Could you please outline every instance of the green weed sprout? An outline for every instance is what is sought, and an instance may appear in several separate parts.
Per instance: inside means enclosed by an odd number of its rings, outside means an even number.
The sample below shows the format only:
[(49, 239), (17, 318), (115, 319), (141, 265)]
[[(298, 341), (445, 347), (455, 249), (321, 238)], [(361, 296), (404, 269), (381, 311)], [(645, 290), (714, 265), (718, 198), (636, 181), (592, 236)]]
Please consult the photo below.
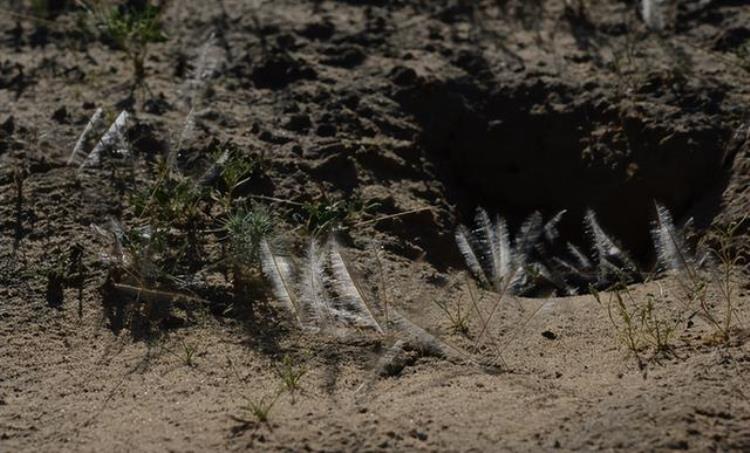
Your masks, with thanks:
[(248, 405), (242, 407), (253, 415), (259, 423), (267, 423), (268, 421), (270, 412), (280, 397), (283, 393), (283, 390), (275, 392), (272, 396), (265, 396), (258, 400), (252, 400), (248, 399)]
[(133, 65), (134, 89), (138, 87), (145, 87), (146, 72), (145, 63), (149, 44), (166, 41), (166, 37), (162, 30), (159, 18), (160, 9), (152, 5), (146, 5), (145, 9), (123, 8), (108, 8), (101, 0), (82, 3), (92, 16), (99, 30), (118, 48), (124, 51)]
[(295, 395), (300, 388), (300, 383), (303, 376), (307, 373), (307, 369), (302, 365), (296, 364), (291, 356), (285, 355), (279, 367), (277, 367), (277, 372), (282, 381), (283, 388), (292, 395), (292, 401), (294, 401)]

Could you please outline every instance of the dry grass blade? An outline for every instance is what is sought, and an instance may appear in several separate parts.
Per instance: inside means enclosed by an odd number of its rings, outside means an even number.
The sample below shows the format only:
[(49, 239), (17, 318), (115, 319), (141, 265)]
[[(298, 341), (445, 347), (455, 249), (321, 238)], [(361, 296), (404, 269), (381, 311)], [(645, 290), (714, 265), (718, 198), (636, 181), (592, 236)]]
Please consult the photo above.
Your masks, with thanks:
[(488, 315), (482, 322), (482, 326), (480, 331), (476, 338), (474, 346), (476, 350), (480, 345), (483, 338), (491, 321), (503, 299), (505, 295), (509, 289), (514, 280), (515, 272), (507, 276), (497, 296), (497, 300), (494, 304)]
[(169, 302), (178, 299), (183, 299), (194, 302), (207, 303), (210, 303), (204, 299), (178, 292), (165, 290), (154, 289), (120, 283), (111, 283), (109, 286), (112, 290), (153, 303), (164, 302)]
[(407, 318), (399, 312), (395, 310), (391, 310), (390, 317), (390, 327), (402, 334), (406, 339), (407, 343), (411, 342), (415, 346), (432, 355), (471, 363), (475, 362), (467, 352), (463, 351), (457, 347), (453, 346), (431, 334)]

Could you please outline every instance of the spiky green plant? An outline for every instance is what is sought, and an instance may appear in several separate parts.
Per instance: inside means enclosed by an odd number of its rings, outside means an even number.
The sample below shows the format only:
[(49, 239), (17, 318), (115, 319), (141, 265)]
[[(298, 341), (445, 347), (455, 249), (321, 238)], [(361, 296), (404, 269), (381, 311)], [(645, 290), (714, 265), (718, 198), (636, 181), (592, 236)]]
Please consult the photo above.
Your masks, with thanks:
[(245, 266), (256, 266), (259, 262), (259, 250), (261, 240), (267, 237), (273, 232), (274, 220), (269, 210), (264, 205), (256, 205), (252, 209), (240, 208), (231, 213), (222, 226), (228, 238), (229, 259), (238, 264)]

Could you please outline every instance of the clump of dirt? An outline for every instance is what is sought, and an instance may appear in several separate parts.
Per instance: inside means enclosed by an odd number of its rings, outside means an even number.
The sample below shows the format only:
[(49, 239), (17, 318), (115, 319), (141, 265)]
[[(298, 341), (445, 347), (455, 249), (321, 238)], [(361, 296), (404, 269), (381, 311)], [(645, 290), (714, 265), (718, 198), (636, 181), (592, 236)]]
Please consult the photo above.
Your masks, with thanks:
[[(730, 308), (718, 288), (687, 293), (680, 276), (624, 288), (645, 325), (664, 313), (677, 313), (668, 347), (654, 347), (646, 331), (642, 347), (628, 352), (615, 292), (544, 300), (502, 297), (468, 278), (453, 236), (458, 224), (470, 224), (477, 205), (508, 219), (513, 237), (531, 211), (541, 211), (545, 219), (565, 208), (560, 240), (587, 249), (582, 219), (587, 208), (595, 211), (604, 228), (645, 264), (654, 259), (649, 233), (657, 200), (697, 232), (743, 220), (748, 206), (750, 10), (739, 1), (680, 2), (666, 30), (648, 30), (635, 1), (501, 0), (258, 2), (223, 0), (212, 2), (157, 2), (167, 41), (149, 44), (145, 88), (131, 96), (132, 66), (123, 53), (86, 26), (86, 12), (74, 2), (16, 2), (0, 19), (5, 34), (0, 40), (0, 342), (0, 450), (284, 449), (457, 450), (515, 449), (748, 449), (750, 408), (742, 393), (750, 362), (746, 328), (738, 321), (726, 336), (706, 315), (748, 317), (747, 282), (739, 273)], [(351, 332), (337, 337), (303, 331), (286, 320), (269, 287), (233, 288), (225, 269), (221, 196), (229, 190), (247, 206), (267, 205), (289, 246), (286, 256), (303, 258), (311, 231), (342, 220), (340, 238), (361, 292), (400, 313), (454, 354), (432, 354), (411, 344), (397, 349), (398, 336)], [(171, 151), (180, 172), (206, 184), (189, 262), (178, 261), (171, 284), (185, 294), (165, 305), (148, 305), (136, 287), (128, 298), (113, 286), (103, 255), (111, 251), (90, 229), (113, 218), (138, 231), (137, 198), (159, 178), (159, 164)], [(100, 106), (109, 124), (123, 108), (132, 115), (125, 135), (133, 158), (80, 171), (66, 164), (81, 131)], [(217, 181), (216, 160), (225, 150), (254, 162), (234, 188)], [(120, 6), (140, 9), (146, 2), (126, 1)], [(183, 230), (175, 223), (166, 238)]]

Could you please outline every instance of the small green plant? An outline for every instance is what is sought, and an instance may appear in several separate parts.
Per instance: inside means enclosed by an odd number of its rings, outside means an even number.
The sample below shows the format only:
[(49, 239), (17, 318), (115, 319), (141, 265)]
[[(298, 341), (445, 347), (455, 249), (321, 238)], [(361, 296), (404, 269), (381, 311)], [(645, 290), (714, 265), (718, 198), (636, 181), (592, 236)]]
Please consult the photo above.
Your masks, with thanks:
[(232, 212), (224, 222), (223, 227), (228, 239), (229, 259), (233, 264), (243, 266), (256, 266), (259, 262), (259, 249), (261, 240), (271, 235), (274, 228), (274, 218), (268, 209), (262, 205), (256, 205), (251, 209), (239, 208)]
[(353, 197), (348, 200), (332, 200), (328, 196), (324, 195), (321, 199), (303, 204), (302, 209), (304, 213), (304, 219), (305, 225), (308, 231), (314, 234), (322, 233), (339, 227), (372, 209), (376, 205), (372, 203), (368, 204), (358, 197)]
[(305, 366), (296, 364), (293, 358), (288, 354), (283, 357), (281, 364), (277, 368), (277, 372), (282, 382), (283, 388), (292, 395), (292, 401), (294, 402), (295, 395), (300, 389), (300, 384), (302, 377), (308, 372)]
[(192, 367), (195, 365), (194, 361), (194, 357), (196, 352), (196, 348), (194, 346), (187, 343), (183, 340), (181, 343), (182, 350), (181, 351), (181, 357), (183, 362), (185, 366)]
[[(649, 347), (653, 347), (655, 353), (666, 353), (672, 350), (671, 344), (674, 338), (677, 328), (684, 319), (685, 312), (681, 311), (672, 316), (665, 314), (668, 298), (660, 285), (658, 295), (647, 294), (645, 301), (636, 300), (626, 284), (620, 284), (612, 289), (609, 300), (606, 305), (608, 316), (615, 330), (617, 338), (635, 357), (640, 367), (644, 367), (640, 354)], [(603, 305), (600, 293), (593, 287), (589, 290), (599, 304)]]
[(617, 333), (618, 338), (635, 356), (640, 364), (640, 356), (643, 346), (637, 322), (639, 316), (637, 307), (630, 307), (626, 304), (621, 291), (614, 291), (607, 306), (607, 310), (609, 318)]
[(247, 399), (248, 404), (242, 408), (249, 412), (260, 423), (268, 423), (270, 412), (280, 397), (283, 393), (283, 390), (279, 390), (272, 395), (263, 396), (260, 400), (255, 400)]
[(118, 7), (110, 8), (102, 0), (93, 0), (83, 3), (85, 7), (93, 18), (98, 29), (118, 48), (124, 51), (133, 65), (134, 83), (134, 89), (138, 87), (145, 87), (146, 72), (145, 63), (149, 44), (166, 41), (166, 37), (162, 30), (159, 19), (160, 9), (152, 5), (147, 5), (141, 9), (130, 7)]
[(708, 235), (706, 241), (715, 244), (707, 248), (708, 252), (715, 263), (715, 268), (713, 272), (713, 280), (723, 307), (723, 313), (716, 313), (715, 309), (710, 306), (705, 296), (700, 298), (700, 314), (716, 331), (715, 340), (720, 343), (726, 343), (730, 341), (736, 317), (736, 297), (735, 292), (739, 276), (743, 274), (745, 262), (744, 256), (748, 253), (747, 237), (739, 235), (740, 228), (746, 223), (747, 216), (737, 221), (733, 222), (722, 228), (716, 228)]
[(130, 201), (138, 218), (146, 220), (155, 225), (168, 225), (188, 228), (198, 222), (201, 215), (200, 203), (204, 199), (204, 194), (200, 187), (188, 178), (172, 175), (171, 177), (161, 178), (155, 184), (133, 194)]
[(226, 193), (230, 198), (235, 190), (249, 179), (255, 173), (261, 169), (263, 164), (262, 159), (257, 159), (244, 155), (237, 150), (233, 150), (230, 154), (222, 169), (221, 176)]
[(678, 325), (675, 320), (664, 319), (658, 315), (655, 308), (655, 304), (663, 305), (665, 301), (663, 291), (660, 287), (660, 297), (648, 293), (645, 306), (639, 308), (640, 321), (646, 339), (655, 349), (657, 353), (662, 352), (669, 352), (671, 349), (671, 344)]
[(222, 229), (226, 236), (226, 245), (223, 249), (225, 256), (225, 261), (232, 275), (232, 282), (237, 292), (242, 293), (248, 288), (248, 272), (257, 269), (260, 263), (260, 245), (262, 240), (271, 236), (274, 228), (274, 218), (264, 205), (256, 205), (251, 209), (240, 207), (231, 212), (222, 225)]

